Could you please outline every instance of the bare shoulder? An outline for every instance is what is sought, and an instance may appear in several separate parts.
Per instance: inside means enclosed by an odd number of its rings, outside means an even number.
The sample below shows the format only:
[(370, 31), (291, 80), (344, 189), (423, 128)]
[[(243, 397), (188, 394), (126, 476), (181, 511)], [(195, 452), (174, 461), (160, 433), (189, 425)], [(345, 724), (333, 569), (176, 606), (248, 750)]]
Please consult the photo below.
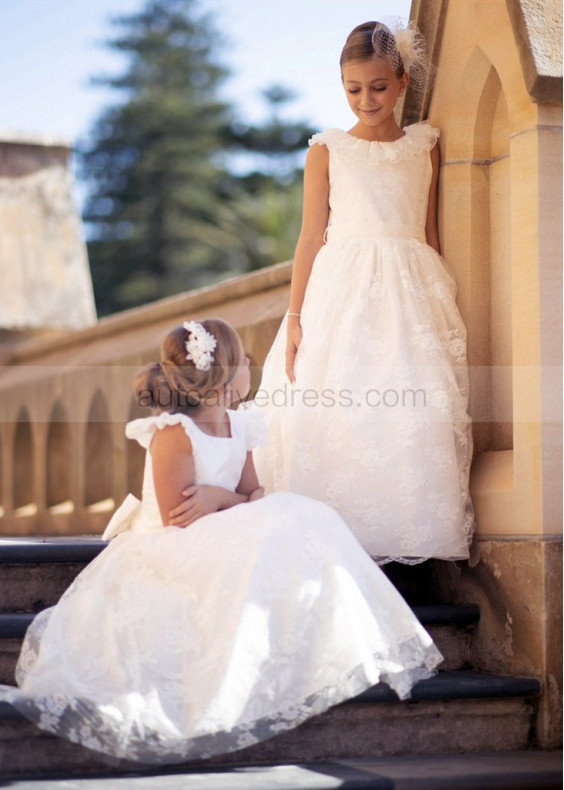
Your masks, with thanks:
[(329, 156), (329, 150), (325, 144), (315, 144), (310, 147), (307, 153), (306, 160), (306, 169), (314, 173), (316, 172), (320, 174), (328, 172)]
[(175, 425), (169, 425), (156, 431), (150, 446), (151, 454), (154, 458), (161, 458), (168, 455), (188, 455), (192, 454), (192, 443), (184, 428), (180, 423)]
[(307, 154), (304, 172), (304, 205), (309, 203), (312, 194), (317, 201), (318, 199), (325, 203), (327, 197), (329, 186), (329, 149), (324, 145), (316, 144), (311, 146)]

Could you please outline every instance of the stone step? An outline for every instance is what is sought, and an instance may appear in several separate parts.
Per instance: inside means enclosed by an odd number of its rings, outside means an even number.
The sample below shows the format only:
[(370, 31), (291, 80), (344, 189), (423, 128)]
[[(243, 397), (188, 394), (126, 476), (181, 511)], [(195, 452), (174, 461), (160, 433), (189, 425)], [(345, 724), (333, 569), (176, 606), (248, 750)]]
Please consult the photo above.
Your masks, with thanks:
[[(540, 681), (533, 678), (515, 678), (464, 671), (438, 673), (435, 677), (416, 684), (410, 701), (400, 702), (386, 685), (380, 684), (354, 699), (336, 707), (275, 738), (237, 752), (189, 766), (195, 768), (215, 765), (274, 764), (346, 759), (350, 760), (399, 755), (516, 750), (530, 748), (533, 719), (541, 687)], [(9, 704), (0, 702), (0, 764), (4, 773), (104, 771), (107, 766), (95, 753), (43, 733), (25, 719)]]
[[(562, 752), (523, 751), (519, 752), (490, 752), (454, 755), (432, 755), (338, 761), (339, 767), (356, 769), (368, 774), (373, 774), (390, 782), (389, 790), (551, 790), (562, 787)], [(208, 790), (205, 785), (201, 785), (202, 790)], [(209, 790), (217, 790), (212, 784)]]
[(54, 605), (81, 570), (104, 549), (107, 543), (100, 540), (99, 536), (83, 536), (76, 538), (17, 538), (13, 537), (0, 539), (0, 612), (35, 611)]
[(562, 752), (523, 751), (456, 755), (437, 755), (331, 761), (284, 765), (250, 766), (232, 768), (220, 767), (212, 769), (176, 770), (172, 769), (137, 773), (126, 776), (115, 774), (103, 776), (75, 777), (62, 776), (49, 778), (34, 776), (16, 778), (10, 782), (10, 790), (554, 790), (562, 787)]
[[(38, 611), (55, 603), (83, 567), (102, 551), (108, 543), (101, 540), (99, 534), (70, 537), (0, 537), (0, 611)], [(410, 605), (442, 603), (435, 588), (435, 582), (443, 561), (431, 560), (415, 566), (405, 566), (398, 563), (392, 563), (382, 566), (383, 570)]]
[[(426, 627), (445, 659), (440, 668), (446, 670), (455, 670), (464, 668), (468, 665), (472, 628), (479, 619), (479, 608), (475, 606), (462, 606), (437, 605), (422, 607), (412, 607), (420, 622)], [(0, 684), (15, 684), (14, 672), (23, 637), (35, 614), (27, 612), (5, 613), (0, 613)]]
[(474, 628), (479, 623), (480, 613), (479, 606), (475, 604), (462, 606), (456, 605), (435, 604), (426, 606), (412, 605), (412, 609), (419, 620), (429, 633), (442, 654), (444, 659), (440, 666), (440, 670), (453, 671), (470, 667), (470, 659), (471, 641)]

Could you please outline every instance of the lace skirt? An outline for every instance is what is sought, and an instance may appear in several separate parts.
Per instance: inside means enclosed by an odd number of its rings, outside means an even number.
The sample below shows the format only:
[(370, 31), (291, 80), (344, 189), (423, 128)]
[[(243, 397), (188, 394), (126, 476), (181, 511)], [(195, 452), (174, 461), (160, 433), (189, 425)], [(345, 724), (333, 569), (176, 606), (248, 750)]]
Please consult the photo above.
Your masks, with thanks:
[(413, 564), (433, 557), (444, 559), (467, 559), (474, 526), (474, 515), (469, 493), (469, 473), (472, 456), (471, 420), (468, 414), (468, 377), (466, 359), (466, 331), (455, 301), (456, 283), (440, 256), (429, 246), (415, 239), (341, 237), (335, 233), (315, 259), (302, 310), (303, 339), (296, 359), (296, 384), (290, 385), (285, 374), (286, 318), (265, 361), (262, 382), (253, 404), (268, 420), (267, 446), (253, 451), (259, 479), (268, 491), (292, 491), (324, 501), (338, 511), (368, 553), (381, 562), (394, 560)]
[(363, 550), (338, 515), (326, 505), (297, 495), (277, 494), (204, 517), (185, 529), (168, 527), (151, 534), (122, 533), (81, 573), (56, 606), (39, 614), (28, 631), (17, 668), (18, 689), (2, 686), (0, 698), (11, 702), (42, 729), (114, 758), (154, 764), (193, 760), (240, 749), (276, 735), (384, 680), (404, 699), (415, 682), (431, 675), (442, 655), (393, 586)]

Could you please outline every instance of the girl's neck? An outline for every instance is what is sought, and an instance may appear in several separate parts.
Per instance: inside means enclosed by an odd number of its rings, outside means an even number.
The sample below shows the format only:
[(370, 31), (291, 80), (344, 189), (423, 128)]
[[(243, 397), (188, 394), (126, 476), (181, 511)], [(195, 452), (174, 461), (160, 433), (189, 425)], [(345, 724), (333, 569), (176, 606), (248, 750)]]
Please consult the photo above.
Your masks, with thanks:
[(231, 438), (231, 425), (227, 411), (227, 407), (223, 404), (216, 404), (208, 406), (202, 406), (191, 415), (193, 420), (203, 432), (207, 433), (213, 436)]
[(405, 133), (397, 124), (392, 117), (389, 123), (372, 127), (359, 122), (351, 129), (349, 130), (348, 134), (361, 139), (373, 142), (393, 142), (403, 137)]

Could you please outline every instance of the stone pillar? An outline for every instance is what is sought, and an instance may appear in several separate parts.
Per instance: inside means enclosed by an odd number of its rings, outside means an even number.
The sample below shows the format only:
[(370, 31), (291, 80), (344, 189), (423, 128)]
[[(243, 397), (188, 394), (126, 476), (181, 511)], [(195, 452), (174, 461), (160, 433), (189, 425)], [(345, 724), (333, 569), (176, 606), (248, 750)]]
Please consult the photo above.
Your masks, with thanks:
[(67, 142), (47, 138), (0, 134), (0, 276), (2, 283), (2, 299), (0, 303), (0, 330), (30, 330), (86, 327), (95, 323), (96, 314), (86, 248), (80, 218), (72, 198), (73, 185), (69, 167), (71, 148)]
[(445, 601), (480, 603), (481, 619), (473, 645), (472, 664), (481, 670), (538, 676), (545, 684), (535, 731), (540, 746), (553, 747), (561, 744), (562, 612), (561, 374), (562, 318), (562, 158), (561, 53), (556, 37), (561, 29), (561, 4), (548, 0), (468, 0), (445, 3), (433, 0), (414, 4), (424, 27), (429, 8), (441, 13), (437, 77), (429, 109), (429, 121), (441, 129), (440, 232), (443, 252), (459, 284), (458, 302), (468, 330), (472, 412), (476, 453), (470, 483), (477, 516), (477, 531), (471, 563), (437, 563), (438, 583)]

